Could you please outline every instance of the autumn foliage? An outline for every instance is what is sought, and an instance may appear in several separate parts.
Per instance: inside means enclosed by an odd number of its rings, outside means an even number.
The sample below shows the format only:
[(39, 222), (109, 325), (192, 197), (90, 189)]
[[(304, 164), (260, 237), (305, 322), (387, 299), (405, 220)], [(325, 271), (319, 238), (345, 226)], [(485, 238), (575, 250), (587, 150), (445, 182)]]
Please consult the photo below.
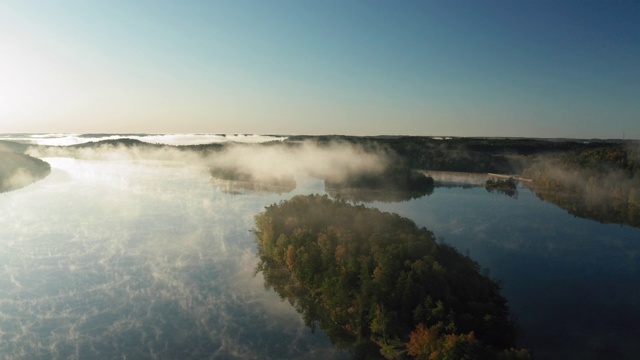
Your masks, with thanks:
[(499, 294), (499, 285), (481, 273), (479, 265), (446, 244), (436, 242), (434, 234), (405, 218), (360, 205), (355, 206), (343, 201), (332, 201), (326, 196), (301, 196), (270, 206), (256, 217), (256, 231), (260, 261), (257, 270), (262, 272), (267, 286), (272, 287), (298, 310), (309, 326), (319, 325), (339, 344), (332, 334), (347, 334), (354, 342), (369, 338), (382, 349), (385, 356), (392, 358), (411, 356), (424, 359), (489, 359), (515, 344), (514, 326), (510, 320), (506, 300)]

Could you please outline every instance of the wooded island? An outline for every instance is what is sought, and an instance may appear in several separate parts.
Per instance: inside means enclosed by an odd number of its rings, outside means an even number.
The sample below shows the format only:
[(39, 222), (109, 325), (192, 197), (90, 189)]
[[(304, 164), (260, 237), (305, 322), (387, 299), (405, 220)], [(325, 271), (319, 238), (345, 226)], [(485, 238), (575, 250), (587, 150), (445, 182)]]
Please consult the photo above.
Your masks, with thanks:
[(517, 336), (506, 303), (496, 282), (481, 274), (480, 265), (448, 245), (436, 242), (434, 235), (425, 228), (420, 229), (411, 220), (360, 205), (355, 206), (343, 201), (331, 201), (327, 195), (298, 196), (270, 206), (256, 217), (256, 235), (260, 260), (256, 270), (263, 273), (266, 284), (292, 303), (310, 326), (320, 325), (335, 343), (345, 345), (376, 343), (384, 357), (399, 359), (409, 356), (421, 359), (529, 359), (528, 351), (513, 349)]

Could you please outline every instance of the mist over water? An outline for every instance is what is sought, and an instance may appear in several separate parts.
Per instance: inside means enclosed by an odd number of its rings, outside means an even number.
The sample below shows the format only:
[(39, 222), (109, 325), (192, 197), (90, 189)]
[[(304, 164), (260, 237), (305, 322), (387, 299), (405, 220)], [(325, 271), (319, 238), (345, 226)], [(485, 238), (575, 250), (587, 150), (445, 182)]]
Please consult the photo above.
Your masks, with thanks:
[[(5, 358), (243, 358), (304, 359), (350, 358), (349, 351), (336, 349), (320, 328), (312, 333), (289, 303), (281, 301), (274, 292), (265, 290), (261, 273), (254, 276), (257, 252), (253, 233), (254, 216), (266, 206), (298, 194), (325, 193), (324, 178), (337, 179), (355, 173), (379, 173), (390, 160), (383, 152), (340, 143), (298, 143), (291, 146), (278, 143), (266, 146), (232, 145), (220, 151), (200, 153), (168, 147), (132, 148), (110, 144), (95, 148), (32, 148), (28, 152), (51, 163), (51, 175), (27, 187), (0, 195), (0, 354)], [(640, 229), (625, 226), (607, 225), (571, 216), (563, 210), (541, 200), (521, 186), (518, 199), (487, 191), (482, 187), (467, 189), (455, 186), (470, 179), (455, 179), (454, 183), (435, 189), (431, 195), (402, 202), (373, 202), (366, 205), (408, 217), (475, 259), (503, 284), (503, 293), (523, 329), (522, 346), (530, 347), (540, 359), (597, 359), (606, 354), (622, 359), (638, 352), (640, 309), (639, 269)], [(237, 182), (212, 178), (211, 168), (228, 169), (247, 176), (251, 182), (293, 178), (296, 186), (280, 191), (267, 186), (239, 187)]]
[(293, 147), (257, 147), (236, 146), (228, 148), (220, 154), (209, 156), (205, 161), (207, 165), (216, 168), (231, 169), (256, 180), (274, 180), (301, 175), (310, 175), (322, 179), (342, 180), (355, 174), (379, 174), (383, 172), (389, 162), (387, 155), (379, 151), (365, 150), (357, 146), (339, 142), (335, 142), (322, 146), (309, 142), (305, 142)]
[(295, 184), (295, 178), (301, 176), (312, 176), (323, 180), (340, 181), (358, 174), (368, 174), (377, 175), (382, 173), (391, 161), (389, 155), (380, 149), (366, 149), (361, 146), (338, 141), (322, 144), (310, 141), (305, 141), (292, 144), (277, 144), (269, 146), (257, 146), (246, 144), (231, 144), (223, 148), (208, 152), (204, 152), (192, 149), (185, 149), (172, 146), (129, 146), (118, 143), (98, 143), (90, 147), (33, 147), (27, 150), (28, 155), (41, 158), (52, 157), (70, 157), (79, 159), (116, 161), (135, 160), (149, 160), (164, 161), (171, 160), (195, 166), (209, 167), (216, 173), (225, 173), (231, 177), (254, 182), (275, 183), (289, 180)]
[(253, 226), (253, 215), (277, 198), (267, 195), (258, 198), (247, 195), (238, 197), (215, 190), (205, 169), (172, 162), (91, 161), (48, 157), (54, 170), (51, 175), (36, 186), (1, 195), (0, 244), (0, 346), (4, 358), (113, 358), (117, 357), (182, 358), (218, 357), (225, 358), (294, 358), (309, 354), (317, 357), (338, 355), (322, 334), (311, 334), (291, 307), (264, 290), (261, 276), (252, 276), (256, 261), (253, 235), (249, 231)]

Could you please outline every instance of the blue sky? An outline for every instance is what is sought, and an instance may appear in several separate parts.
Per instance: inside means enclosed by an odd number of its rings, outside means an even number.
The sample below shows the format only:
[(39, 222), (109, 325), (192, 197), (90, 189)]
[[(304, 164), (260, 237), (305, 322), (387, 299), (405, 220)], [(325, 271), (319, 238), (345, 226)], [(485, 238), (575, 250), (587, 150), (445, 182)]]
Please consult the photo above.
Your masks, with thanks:
[(201, 1), (29, 1), (0, 0), (0, 132), (88, 132), (342, 134), (365, 135), (379, 134), (607, 138), (640, 138), (640, 1)]

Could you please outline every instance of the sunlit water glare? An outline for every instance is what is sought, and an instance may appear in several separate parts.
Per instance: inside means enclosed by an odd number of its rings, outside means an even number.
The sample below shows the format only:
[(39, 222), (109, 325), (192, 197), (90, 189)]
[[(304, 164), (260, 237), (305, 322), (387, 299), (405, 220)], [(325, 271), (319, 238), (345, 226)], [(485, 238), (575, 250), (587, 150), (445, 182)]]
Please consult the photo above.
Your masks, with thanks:
[(335, 357), (339, 355), (322, 332), (311, 333), (288, 303), (280, 301), (274, 293), (265, 291), (261, 275), (252, 275), (257, 259), (252, 229), (254, 215), (279, 197), (270, 195), (232, 195), (216, 190), (205, 169), (174, 162), (103, 162), (48, 158), (53, 170), (48, 178), (24, 189), (0, 195), (0, 352), (3, 358), (280, 358)]

